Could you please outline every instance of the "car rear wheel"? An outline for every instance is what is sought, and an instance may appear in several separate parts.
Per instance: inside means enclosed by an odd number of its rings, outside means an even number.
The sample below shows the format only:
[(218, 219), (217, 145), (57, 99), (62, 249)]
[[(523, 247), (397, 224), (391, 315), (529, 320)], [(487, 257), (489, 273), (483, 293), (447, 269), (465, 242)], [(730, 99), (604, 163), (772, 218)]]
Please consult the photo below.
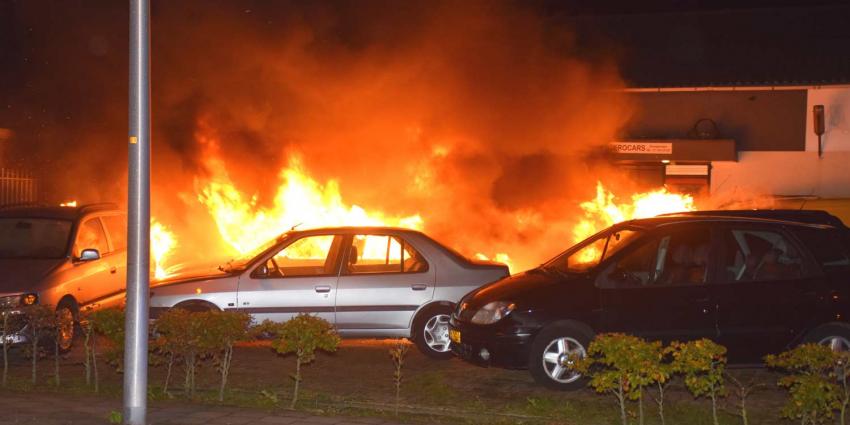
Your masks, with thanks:
[(421, 352), (427, 356), (436, 359), (447, 359), (453, 357), (450, 350), (449, 329), (449, 320), (452, 309), (448, 306), (440, 305), (441, 306), (430, 307), (420, 313), (414, 321), (413, 331), (413, 341)]
[(840, 352), (846, 352), (850, 351), (850, 326), (842, 324), (827, 324), (819, 327), (810, 332), (805, 338), (805, 342), (812, 343), (816, 343), (830, 347), (833, 351)]
[(546, 328), (539, 333), (532, 344), (529, 365), (530, 372), (535, 381), (551, 389), (564, 390), (576, 390), (585, 386), (585, 379), (581, 374), (572, 368), (575, 361), (586, 357), (588, 346), (593, 336), (578, 326), (570, 324), (560, 324)]

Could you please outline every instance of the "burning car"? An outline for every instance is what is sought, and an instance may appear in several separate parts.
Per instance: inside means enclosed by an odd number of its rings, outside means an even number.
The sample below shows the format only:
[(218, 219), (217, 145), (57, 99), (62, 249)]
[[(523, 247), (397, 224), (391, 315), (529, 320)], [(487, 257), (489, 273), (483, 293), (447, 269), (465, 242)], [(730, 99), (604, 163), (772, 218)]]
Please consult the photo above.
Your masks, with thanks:
[(503, 264), (470, 260), (418, 231), (391, 227), (338, 227), (288, 232), (242, 257), (229, 262), (212, 271), (180, 274), (155, 282), (151, 302), (151, 318), (170, 308), (183, 308), (191, 311), (206, 310), (238, 310), (250, 313), (256, 321), (284, 321), (300, 313), (314, 314), (335, 325), (342, 337), (411, 338), (423, 353), (434, 358), (451, 358), (448, 333), (449, 316), (461, 296), (482, 285), (509, 276), (508, 267)]
[[(450, 330), (453, 353), (476, 364), (529, 369), (536, 381), (555, 389), (576, 389), (583, 386), (582, 376), (570, 367), (576, 358), (585, 356), (588, 345), (597, 333), (622, 332), (664, 342), (710, 338), (727, 347), (729, 363), (758, 364), (766, 354), (779, 352), (804, 341), (825, 344), (837, 350), (850, 350), (850, 289), (847, 285), (850, 256), (844, 227), (753, 217), (758, 214), (726, 212), (713, 215), (692, 213), (626, 221), (595, 234), (541, 266), (479, 288), (464, 297), (451, 317)], [(782, 214), (815, 220), (816, 214), (774, 212), (766, 215), (775, 217)]]
[[(88, 305), (95, 306), (103, 300), (123, 294), (125, 287), (126, 243), (126, 215), (114, 204), (96, 204), (81, 206), (24, 206), (0, 208), (0, 307), (4, 314), (14, 314), (23, 306), (39, 303), (54, 306), (62, 321), (60, 348), (66, 350), (70, 348), (74, 337), (75, 326), (81, 307)], [(19, 343), (26, 340), (19, 330), (13, 334), (3, 335), (4, 342)]]

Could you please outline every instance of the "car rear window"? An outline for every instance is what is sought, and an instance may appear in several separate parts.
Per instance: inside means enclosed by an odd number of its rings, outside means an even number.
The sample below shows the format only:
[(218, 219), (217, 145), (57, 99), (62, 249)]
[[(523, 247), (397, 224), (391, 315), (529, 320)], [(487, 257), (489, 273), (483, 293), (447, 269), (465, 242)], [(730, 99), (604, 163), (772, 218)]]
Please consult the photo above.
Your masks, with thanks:
[(844, 267), (850, 265), (850, 256), (847, 247), (835, 230), (808, 228), (800, 228), (795, 231), (798, 236), (809, 249), (820, 265), (825, 268), (838, 267)]

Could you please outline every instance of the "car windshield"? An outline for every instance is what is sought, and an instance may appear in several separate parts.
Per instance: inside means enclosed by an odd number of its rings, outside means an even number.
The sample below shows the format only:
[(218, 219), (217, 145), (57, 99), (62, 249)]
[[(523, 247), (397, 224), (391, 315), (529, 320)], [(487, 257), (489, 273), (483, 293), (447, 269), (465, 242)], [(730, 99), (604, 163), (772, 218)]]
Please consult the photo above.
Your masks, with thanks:
[(592, 270), (603, 260), (610, 257), (623, 248), (644, 232), (634, 229), (618, 229), (594, 235), (541, 266), (545, 269), (558, 271), (562, 273), (582, 273)]
[(64, 257), (68, 246), (72, 223), (66, 220), (50, 219), (16, 218), (0, 218), (0, 258), (9, 259), (13, 258), (20, 259), (56, 259)]
[(280, 237), (272, 239), (241, 255), (227, 262), (226, 264), (219, 266), (219, 269), (226, 272), (245, 269), (249, 263), (259, 255), (270, 249), (282, 241), (285, 235)]

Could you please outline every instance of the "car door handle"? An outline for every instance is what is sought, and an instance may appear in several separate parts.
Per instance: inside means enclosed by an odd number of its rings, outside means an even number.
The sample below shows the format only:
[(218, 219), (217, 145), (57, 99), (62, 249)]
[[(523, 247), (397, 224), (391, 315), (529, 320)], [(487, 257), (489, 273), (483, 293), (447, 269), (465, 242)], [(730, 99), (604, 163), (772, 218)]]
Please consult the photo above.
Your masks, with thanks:
[(331, 288), (330, 286), (324, 285), (318, 285), (320, 286), (315, 286), (315, 291), (318, 293), (326, 293), (330, 292)]
[(425, 284), (412, 284), (411, 286), (412, 290), (419, 291), (421, 291), (427, 289), (427, 285)]
[(117, 268), (114, 266), (110, 268), (110, 272), (111, 274), (115, 274), (117, 272)]

